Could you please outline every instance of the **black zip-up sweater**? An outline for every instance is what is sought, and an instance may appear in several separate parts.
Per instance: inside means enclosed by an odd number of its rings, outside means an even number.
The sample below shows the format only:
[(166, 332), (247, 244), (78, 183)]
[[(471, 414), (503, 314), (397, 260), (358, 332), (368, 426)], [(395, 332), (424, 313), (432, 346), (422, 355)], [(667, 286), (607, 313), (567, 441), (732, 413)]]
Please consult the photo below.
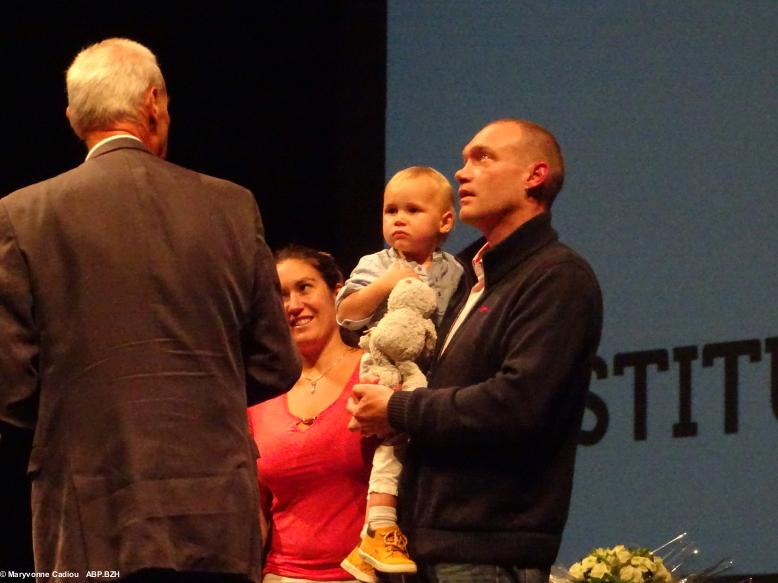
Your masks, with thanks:
[[(587, 262), (559, 240), (545, 212), (529, 221), (484, 254), (485, 291), (428, 374), (428, 388), (394, 393), (389, 402), (389, 421), (393, 427), (411, 436), (401, 482), (400, 503), (401, 523), (410, 540), (412, 556), (427, 562), (511, 564), (523, 567), (549, 567), (556, 559), (569, 506), (576, 448), (591, 372), (602, 329), (602, 299), (597, 279)], [(469, 261), (484, 242), (480, 240), (460, 255), (467, 275), (442, 325), (439, 348), (463, 304), (475, 279)]]

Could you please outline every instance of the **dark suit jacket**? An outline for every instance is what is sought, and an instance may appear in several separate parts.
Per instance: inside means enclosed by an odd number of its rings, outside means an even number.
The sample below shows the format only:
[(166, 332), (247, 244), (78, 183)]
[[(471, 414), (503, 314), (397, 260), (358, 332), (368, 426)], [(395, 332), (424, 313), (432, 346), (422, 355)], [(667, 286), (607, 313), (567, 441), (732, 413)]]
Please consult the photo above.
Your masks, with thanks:
[(247, 431), (246, 406), (285, 392), (299, 375), (299, 363), (283, 313), (275, 267), (264, 240), (261, 219), (252, 194), (240, 186), (178, 167), (150, 154), (139, 141), (123, 138), (102, 144), (85, 163), (57, 177), (23, 189), (0, 200), (0, 419), (36, 429), (29, 467), (32, 489), (34, 551), (37, 571), (71, 571), (116, 570), (123, 576), (143, 567), (230, 572), (259, 577), (258, 500), (254, 444)]

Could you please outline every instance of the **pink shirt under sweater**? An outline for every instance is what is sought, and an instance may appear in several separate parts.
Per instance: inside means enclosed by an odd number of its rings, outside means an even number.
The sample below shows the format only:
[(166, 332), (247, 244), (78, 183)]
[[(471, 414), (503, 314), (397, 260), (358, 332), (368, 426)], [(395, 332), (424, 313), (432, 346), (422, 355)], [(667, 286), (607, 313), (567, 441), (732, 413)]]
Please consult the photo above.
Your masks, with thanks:
[(352, 578), (338, 566), (359, 541), (359, 534), (364, 521), (368, 482), (376, 440), (361, 438), (361, 433), (347, 430), (349, 417), (346, 406), (353, 385), (358, 379), (358, 366), (336, 401), (321, 413), (306, 431), (298, 430), (299, 419), (290, 414), (286, 394), (248, 409), (249, 421), (261, 455), (258, 465), (263, 496), (272, 495), (270, 507), (272, 519), (270, 548), (265, 561), (264, 572), (291, 577), (326, 581)]

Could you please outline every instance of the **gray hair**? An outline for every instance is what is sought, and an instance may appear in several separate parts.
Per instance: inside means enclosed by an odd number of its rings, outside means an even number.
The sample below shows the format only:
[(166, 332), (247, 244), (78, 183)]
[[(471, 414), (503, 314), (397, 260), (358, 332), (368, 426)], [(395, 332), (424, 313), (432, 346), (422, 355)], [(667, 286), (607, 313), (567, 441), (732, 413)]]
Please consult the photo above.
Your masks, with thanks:
[(155, 56), (148, 48), (134, 41), (123, 38), (111, 38), (92, 45), (84, 49), (77, 55), (67, 71), (66, 80), (68, 98), (69, 120), (74, 131), (82, 139), (87, 132), (108, 128), (118, 121), (141, 122), (138, 116), (147, 90), (152, 86), (157, 87), (162, 93), (166, 91), (163, 77)]

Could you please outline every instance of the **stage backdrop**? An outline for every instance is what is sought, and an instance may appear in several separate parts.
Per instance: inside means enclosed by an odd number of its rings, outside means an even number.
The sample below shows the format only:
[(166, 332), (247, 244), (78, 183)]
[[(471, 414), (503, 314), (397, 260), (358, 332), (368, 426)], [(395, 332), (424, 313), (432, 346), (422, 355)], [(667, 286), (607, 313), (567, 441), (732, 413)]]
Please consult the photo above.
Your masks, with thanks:
[[(777, 125), (778, 3), (773, 1), (725, 2), (578, 2), (424, 1), (390, 0), (388, 14), (387, 176), (410, 164), (433, 165), (451, 177), (460, 166), (462, 146), (489, 120), (504, 117), (527, 118), (545, 125), (559, 138), (567, 161), (567, 181), (552, 214), (562, 238), (590, 260), (603, 287), (606, 311), (604, 335), (578, 459), (574, 497), (560, 559), (568, 564), (595, 546), (628, 543), (654, 547), (684, 530), (698, 543), (702, 564), (731, 556), (739, 573), (778, 573), (778, 453), (778, 226)], [(476, 232), (459, 224), (447, 248), (456, 252), (475, 237)]]

